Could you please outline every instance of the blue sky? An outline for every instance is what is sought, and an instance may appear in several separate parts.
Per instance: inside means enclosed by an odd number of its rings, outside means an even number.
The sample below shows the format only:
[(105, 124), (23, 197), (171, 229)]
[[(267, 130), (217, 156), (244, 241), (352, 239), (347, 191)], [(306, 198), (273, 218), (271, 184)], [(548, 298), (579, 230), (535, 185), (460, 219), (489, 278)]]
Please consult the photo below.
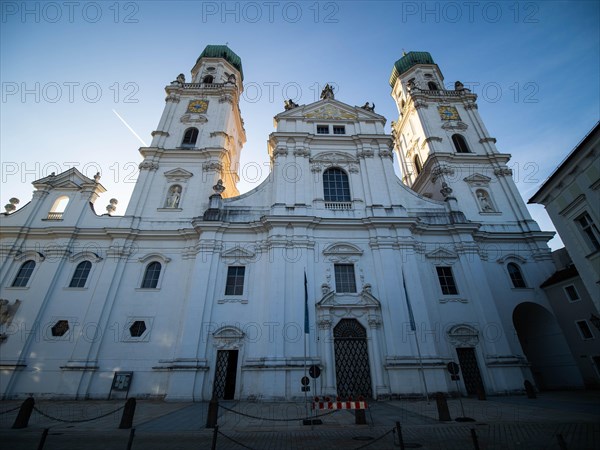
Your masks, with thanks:
[[(283, 98), (293, 97), (300, 104), (315, 102), (325, 82), (335, 83), (337, 99), (355, 106), (374, 101), (377, 112), (388, 119), (386, 131), (399, 114), (390, 94), (388, 81), (394, 61), (402, 56), (402, 50), (429, 51), (441, 69), (449, 87), (458, 79), (479, 95), (479, 111), (499, 150), (511, 154), (515, 181), (526, 200), (600, 117), (599, 3), (590, 1), (504, 2), (356, 2), (191, 2), (71, 2), (3, 2), (0, 28), (1, 130), (2, 188), (0, 202), (16, 196), (24, 203), (30, 200), (33, 180), (75, 166), (90, 176), (100, 170), (107, 192), (98, 201), (96, 209), (101, 214), (112, 196), (119, 200), (117, 213), (123, 213), (137, 177), (140, 141), (117, 117), (117, 113), (148, 144), (164, 107), (164, 87), (181, 72), (187, 74), (206, 45), (227, 43), (243, 60), (246, 90), (240, 104), (248, 139), (243, 151), (240, 190), (246, 192), (266, 177), (268, 160), (266, 142), (273, 129), (273, 116), (283, 110)], [(529, 208), (544, 230), (554, 230), (541, 205)], [(556, 238), (550, 243), (554, 249), (562, 245)]]

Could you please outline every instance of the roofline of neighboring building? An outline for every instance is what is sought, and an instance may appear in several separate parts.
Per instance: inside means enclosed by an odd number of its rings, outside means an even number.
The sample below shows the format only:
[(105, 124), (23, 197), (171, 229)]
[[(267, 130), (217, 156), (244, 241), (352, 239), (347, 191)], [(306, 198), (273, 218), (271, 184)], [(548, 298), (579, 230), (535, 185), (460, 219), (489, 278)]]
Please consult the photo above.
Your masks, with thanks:
[(575, 147), (558, 165), (556, 169), (552, 172), (533, 196), (528, 200), (528, 204), (533, 204), (538, 202), (542, 193), (554, 179), (556, 179), (563, 168), (569, 161), (575, 158), (575, 157), (588, 141), (592, 138), (596, 131), (600, 130), (600, 120), (594, 126), (581, 140)]
[(540, 285), (540, 288), (545, 288), (571, 279), (578, 276), (579, 274), (575, 266), (573, 265), (563, 269), (558, 270), (554, 273)]

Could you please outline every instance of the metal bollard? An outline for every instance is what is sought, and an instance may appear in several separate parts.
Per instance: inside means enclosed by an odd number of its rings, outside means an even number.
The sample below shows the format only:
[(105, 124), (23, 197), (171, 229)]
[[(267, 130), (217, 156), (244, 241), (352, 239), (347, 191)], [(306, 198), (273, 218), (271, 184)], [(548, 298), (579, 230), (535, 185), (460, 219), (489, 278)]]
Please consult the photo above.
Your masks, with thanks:
[(206, 428), (213, 428), (217, 425), (218, 419), (218, 412), (219, 406), (217, 398), (213, 397), (209, 402), (208, 410), (207, 415)]
[(211, 446), (211, 450), (216, 450), (217, 439), (218, 431), (218, 425), (216, 425), (214, 426), (213, 437)]
[(129, 437), (127, 445), (127, 450), (131, 450), (134, 438), (135, 432), (135, 428), (132, 428), (130, 431)]
[(471, 432), (472, 442), (473, 440), (473, 445), (475, 450), (480, 450), (478, 439), (476, 432), (476, 431), (473, 427), (470, 432)]
[(17, 429), (26, 428), (27, 426), (35, 404), (33, 397), (28, 397), (22, 404), (15, 420), (12, 427), (13, 429)]
[(567, 444), (566, 443), (562, 435), (563, 434), (557, 434), (557, 441), (560, 449), (563, 450), (568, 450)]
[(46, 428), (43, 431), (42, 436), (38, 445), (38, 449), (36, 450), (43, 450), (45, 443), (49, 430), (50, 429)]
[(438, 421), (452, 421), (449, 410), (446, 397), (443, 393), (439, 392), (435, 395), (436, 399), (436, 403), (438, 412)]
[(404, 444), (402, 432), (400, 422), (396, 422), (396, 426), (399, 439), (399, 445), (401, 450), (405, 450), (405, 444)]
[(486, 397), (485, 388), (484, 390), (483, 386), (478, 386), (477, 389), (477, 396), (478, 400), (482, 401), (486, 401)]
[(120, 424), (118, 429), (129, 429), (132, 427), (136, 406), (136, 398), (131, 398), (127, 400), (124, 408)]
[(529, 380), (525, 380), (524, 385), (525, 391), (526, 389), (527, 397), (530, 399), (536, 399), (537, 397), (534, 386), (533, 385)]
[(366, 417), (366, 413), (364, 409), (355, 409), (355, 424), (360, 425), (365, 425), (367, 424)]

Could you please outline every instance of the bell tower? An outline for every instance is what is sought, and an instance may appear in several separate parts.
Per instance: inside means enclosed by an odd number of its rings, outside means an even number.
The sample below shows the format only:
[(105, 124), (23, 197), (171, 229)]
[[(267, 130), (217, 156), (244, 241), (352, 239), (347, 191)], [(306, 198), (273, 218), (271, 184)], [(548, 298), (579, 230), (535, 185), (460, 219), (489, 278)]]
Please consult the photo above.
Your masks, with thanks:
[(507, 165), (511, 155), (499, 152), (496, 147), (496, 139), (490, 136), (478, 112), (477, 97), (459, 81), (454, 82), (453, 89), (446, 89), (442, 72), (428, 52), (408, 52), (395, 62), (390, 78), (391, 94), (397, 105), (400, 118), (391, 124), (395, 150), (398, 155), (403, 182), (419, 194), (437, 200), (444, 200), (449, 194), (458, 200), (458, 206), (468, 219), (488, 223), (518, 223), (519, 230), (540, 229), (532, 219), (512, 179), (512, 171)]
[(166, 95), (166, 104), (156, 130), (152, 132), (151, 146), (139, 148), (144, 159), (140, 165), (140, 173), (126, 215), (165, 217), (166, 212), (188, 218), (200, 216), (207, 209), (209, 196), (214, 192), (212, 188), (221, 178), (224, 187), (223, 198), (240, 195), (237, 187), (240, 152), (246, 138), (239, 105), (240, 96), (243, 90), (243, 74), (241, 58), (225, 45), (208, 45), (199, 57), (191, 71), (191, 80), (186, 80), (185, 74), (179, 74), (175, 80), (165, 87)]

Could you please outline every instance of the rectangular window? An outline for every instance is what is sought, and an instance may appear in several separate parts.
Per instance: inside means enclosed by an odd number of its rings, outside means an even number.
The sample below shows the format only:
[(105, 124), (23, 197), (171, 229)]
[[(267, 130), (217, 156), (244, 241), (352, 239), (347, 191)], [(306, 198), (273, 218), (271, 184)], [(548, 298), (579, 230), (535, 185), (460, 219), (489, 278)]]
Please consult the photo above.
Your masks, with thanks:
[(577, 325), (580, 333), (583, 339), (587, 340), (595, 338), (586, 320), (582, 320), (576, 322)]
[(439, 281), (440, 285), (443, 295), (457, 295), (458, 293), (455, 282), (453, 276), (451, 267), (446, 267), (438, 266), (436, 268)]
[(329, 134), (329, 126), (327, 125), (317, 125), (317, 134)]
[(334, 264), (335, 275), (336, 291), (338, 293), (356, 293), (356, 286), (354, 268), (354, 264)]
[(243, 295), (244, 280), (245, 272), (245, 266), (229, 266), (228, 270), (226, 286), (225, 295)]
[(580, 298), (576, 289), (574, 285), (569, 285), (565, 287), (564, 288), (565, 292), (570, 302), (574, 302), (580, 300)]
[(333, 126), (333, 134), (337, 135), (341, 135), (345, 134), (345, 126)]
[(600, 233), (596, 225), (593, 221), (589, 214), (585, 212), (575, 220), (580, 227), (589, 245), (596, 251), (600, 250)]

